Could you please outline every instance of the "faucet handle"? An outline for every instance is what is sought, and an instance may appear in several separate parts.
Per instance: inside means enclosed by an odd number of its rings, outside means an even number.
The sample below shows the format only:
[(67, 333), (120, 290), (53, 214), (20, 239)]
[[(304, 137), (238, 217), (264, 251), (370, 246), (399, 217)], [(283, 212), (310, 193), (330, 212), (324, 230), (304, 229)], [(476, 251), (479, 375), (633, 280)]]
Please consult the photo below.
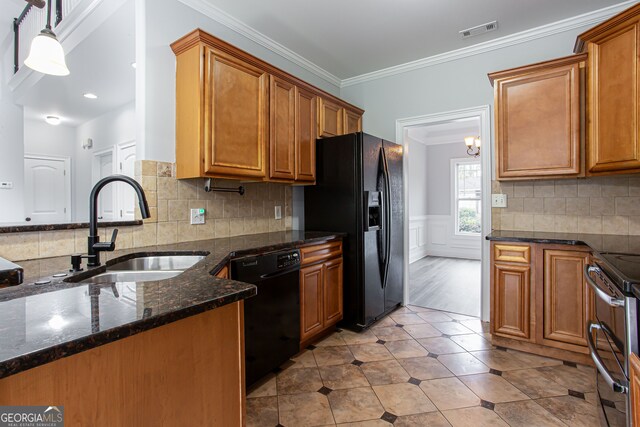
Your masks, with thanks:
[(111, 237), (111, 241), (109, 242), (99, 242), (94, 244), (93, 247), (95, 250), (102, 251), (111, 251), (115, 250), (115, 243), (117, 238), (118, 230), (119, 229), (114, 229)]

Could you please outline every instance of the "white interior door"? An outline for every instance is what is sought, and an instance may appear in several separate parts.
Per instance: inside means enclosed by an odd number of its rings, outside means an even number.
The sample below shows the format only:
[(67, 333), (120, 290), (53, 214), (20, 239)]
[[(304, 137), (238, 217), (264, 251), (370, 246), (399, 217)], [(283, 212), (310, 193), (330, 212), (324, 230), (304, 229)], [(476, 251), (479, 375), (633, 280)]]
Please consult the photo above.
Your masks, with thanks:
[(69, 159), (61, 158), (53, 158), (42, 156), (25, 156), (24, 160), (25, 186), (25, 221), (28, 217), (32, 223), (57, 223), (70, 221), (70, 176)]
[[(116, 192), (113, 184), (109, 184), (100, 191), (98, 198), (98, 217), (99, 221), (113, 221), (117, 218), (115, 214), (116, 210)], [(94, 171), (93, 175), (94, 179), (94, 184), (101, 179), (114, 174), (115, 167), (114, 150), (109, 150), (95, 154), (94, 163)]]
[[(119, 220), (128, 221), (135, 219), (135, 210), (136, 196), (134, 191), (129, 185), (122, 183), (118, 183), (119, 213)], [(136, 156), (136, 147), (135, 142), (131, 143), (126, 143), (118, 146), (118, 168), (120, 174), (134, 178), (134, 171)]]

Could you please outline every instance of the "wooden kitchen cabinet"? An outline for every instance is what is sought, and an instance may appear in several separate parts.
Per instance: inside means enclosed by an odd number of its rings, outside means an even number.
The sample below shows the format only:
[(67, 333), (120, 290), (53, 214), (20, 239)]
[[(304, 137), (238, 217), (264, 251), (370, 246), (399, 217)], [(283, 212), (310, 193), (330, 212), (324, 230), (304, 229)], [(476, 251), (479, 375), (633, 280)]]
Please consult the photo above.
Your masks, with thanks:
[(177, 62), (176, 99), (177, 116), (176, 121), (176, 173), (178, 178), (190, 178), (202, 176), (221, 177), (249, 177), (259, 179), (266, 177), (267, 168), (268, 108), (268, 74), (261, 69), (216, 49), (196, 44), (178, 54)]
[(631, 417), (633, 426), (640, 426), (640, 359), (636, 353), (631, 353), (629, 360), (629, 370), (630, 374), (629, 383), (631, 407)]
[(296, 86), (284, 80), (274, 76), (270, 76), (270, 169), (269, 174), (270, 178), (290, 180), (294, 180), (296, 171), (295, 165), (296, 133)]
[(295, 180), (299, 182), (315, 182), (316, 176), (316, 150), (317, 96), (312, 92), (298, 87), (296, 91), (295, 132)]
[(494, 86), (496, 142), (496, 175), (498, 180), (513, 180), (543, 178), (574, 177), (582, 175), (581, 148), (581, 71), (584, 65), (587, 55), (574, 55), (568, 57), (489, 74), (489, 78)]
[(500, 346), (581, 363), (589, 363), (586, 323), (594, 318), (595, 298), (585, 279), (583, 269), (590, 262), (591, 250), (584, 246), (494, 241), (491, 246), (491, 331), (493, 344)]
[(301, 317), (301, 341), (305, 341), (323, 329), (323, 301), (324, 295), (323, 282), (323, 264), (318, 264), (302, 268), (300, 272), (300, 295)]
[(587, 345), (587, 334), (585, 325), (591, 316), (593, 301), (590, 290), (584, 278), (584, 268), (589, 262), (590, 252), (586, 251), (551, 249), (543, 249), (542, 320), (543, 326), (540, 330), (539, 341), (545, 345), (572, 350), (576, 350), (571, 346), (580, 346), (585, 349)]
[(344, 108), (336, 103), (322, 97), (318, 97), (318, 137), (328, 137), (342, 135), (343, 133)]
[(300, 321), (301, 335), (300, 339), (302, 348), (312, 341), (326, 332), (343, 318), (343, 274), (342, 241), (334, 241), (318, 245), (314, 245), (301, 248), (301, 255), (302, 267), (300, 271), (300, 300), (301, 312)]
[(349, 124), (359, 126), (357, 118), (363, 111), (201, 30), (194, 30), (171, 45), (176, 57), (176, 178), (218, 177), (230, 179), (256, 181), (271, 181), (308, 184), (315, 183), (315, 141), (318, 136), (338, 135), (342, 133), (345, 110), (349, 112)]
[(353, 133), (362, 131), (362, 115), (357, 112), (344, 108), (343, 125), (344, 128), (342, 133), (346, 134)]
[(640, 119), (639, 115), (640, 89), (639, 85), (640, 73), (640, 5), (636, 5), (578, 36), (575, 52), (588, 52), (587, 76), (587, 116), (588, 120), (587, 135), (587, 174), (594, 175), (620, 173), (640, 172)]
[(531, 267), (527, 261), (521, 262), (513, 262), (495, 261), (496, 255), (503, 251), (522, 253), (528, 253), (529, 245), (510, 245), (494, 244), (492, 254), (493, 259), (492, 266), (491, 289), (492, 293), (491, 302), (491, 333), (519, 340), (531, 340)]

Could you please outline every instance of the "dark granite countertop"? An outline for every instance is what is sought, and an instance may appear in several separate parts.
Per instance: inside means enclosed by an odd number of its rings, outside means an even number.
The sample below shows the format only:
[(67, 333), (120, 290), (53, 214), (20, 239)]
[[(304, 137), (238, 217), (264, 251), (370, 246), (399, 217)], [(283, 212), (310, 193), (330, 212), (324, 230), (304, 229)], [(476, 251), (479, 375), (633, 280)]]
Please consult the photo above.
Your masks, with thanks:
[[(60, 223), (48, 224), (26, 223), (12, 223), (0, 224), (0, 233), (36, 232), (41, 231), (69, 230), (85, 228), (89, 228), (89, 222), (78, 222), (76, 223)], [(102, 228), (107, 227), (138, 226), (143, 224), (143, 220), (133, 220), (131, 221), (116, 221), (98, 222), (98, 227)]]
[(580, 245), (588, 246), (593, 252), (595, 261), (618, 285), (622, 290), (628, 293), (634, 292), (636, 297), (640, 298), (640, 236), (597, 234), (585, 234), (521, 231), (494, 231), (485, 238), (492, 241), (510, 241), (551, 244)]
[[(107, 265), (138, 256), (158, 254), (208, 254), (204, 259), (174, 278), (157, 281), (90, 284), (69, 282), (86, 278), (89, 272), (68, 273), (69, 257), (62, 257), (22, 262), (27, 278), (26, 284), (0, 289), (0, 378), (5, 377), (71, 355), (234, 302), (256, 295), (255, 285), (214, 277), (215, 273), (234, 257), (300, 246), (342, 237), (340, 233), (289, 231), (234, 237), (118, 251), (106, 254)], [(44, 285), (34, 285), (35, 277), (51, 281)], [(66, 277), (54, 277), (58, 273), (67, 273)], [(100, 266), (99, 270), (104, 271), (107, 266)], [(30, 270), (38, 271), (35, 276)]]

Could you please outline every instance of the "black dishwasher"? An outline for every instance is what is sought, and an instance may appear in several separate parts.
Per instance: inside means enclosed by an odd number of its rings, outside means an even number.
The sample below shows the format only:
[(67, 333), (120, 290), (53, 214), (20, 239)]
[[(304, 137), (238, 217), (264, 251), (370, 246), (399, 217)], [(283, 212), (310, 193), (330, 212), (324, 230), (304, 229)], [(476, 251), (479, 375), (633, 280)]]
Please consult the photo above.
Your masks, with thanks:
[(299, 351), (300, 337), (300, 313), (299, 288), (300, 253), (297, 249), (232, 259), (231, 264), (231, 279), (257, 285), (257, 295), (244, 301), (246, 385), (250, 385), (278, 367)]

